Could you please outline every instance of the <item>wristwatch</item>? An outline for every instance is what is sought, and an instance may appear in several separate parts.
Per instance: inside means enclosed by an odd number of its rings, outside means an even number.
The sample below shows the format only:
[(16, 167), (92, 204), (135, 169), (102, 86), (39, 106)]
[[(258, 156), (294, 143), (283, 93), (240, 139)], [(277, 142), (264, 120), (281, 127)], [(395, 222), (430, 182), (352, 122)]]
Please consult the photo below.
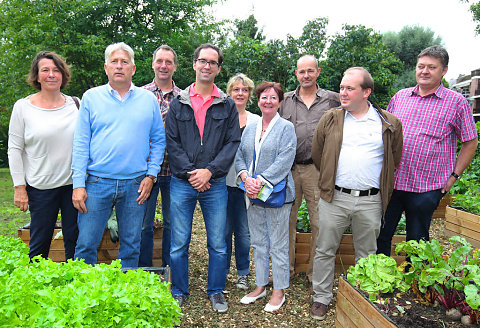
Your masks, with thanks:
[(147, 175), (145, 176), (151, 179), (152, 179), (153, 183), (155, 184), (157, 181), (157, 177), (152, 175)]
[(452, 176), (457, 180), (460, 178), (460, 175), (459, 175), (454, 172), (452, 172), (451, 175)]

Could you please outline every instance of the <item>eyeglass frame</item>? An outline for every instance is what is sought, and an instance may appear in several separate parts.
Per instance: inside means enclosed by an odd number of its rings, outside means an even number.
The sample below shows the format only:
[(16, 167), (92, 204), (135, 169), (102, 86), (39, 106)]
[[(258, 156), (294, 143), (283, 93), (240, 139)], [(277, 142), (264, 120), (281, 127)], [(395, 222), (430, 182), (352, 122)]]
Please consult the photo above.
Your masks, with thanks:
[(208, 66), (207, 65), (207, 64), (210, 65), (211, 68), (216, 68), (220, 67), (220, 64), (216, 61), (208, 61), (202, 58), (199, 58), (195, 60), (195, 63), (199, 62), (202, 67)]

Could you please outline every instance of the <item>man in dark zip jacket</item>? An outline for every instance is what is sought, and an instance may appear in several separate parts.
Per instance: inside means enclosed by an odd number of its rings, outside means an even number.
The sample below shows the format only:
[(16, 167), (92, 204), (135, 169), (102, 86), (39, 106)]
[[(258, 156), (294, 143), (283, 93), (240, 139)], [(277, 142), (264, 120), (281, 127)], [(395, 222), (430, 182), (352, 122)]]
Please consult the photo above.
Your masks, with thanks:
[(196, 81), (184, 90), (172, 101), (165, 123), (170, 166), (173, 175), (171, 181), (171, 249), (170, 253), (172, 284), (172, 294), (181, 306), (189, 294), (188, 285), (188, 249), (190, 241), (194, 208), (199, 200), (206, 228), (209, 257), (207, 293), (215, 311), (226, 312), (228, 307), (223, 294), (225, 287), (227, 271), (227, 261), (225, 235), (226, 221), (227, 191), (225, 177), (234, 159), (241, 138), (237, 111), (234, 101), (215, 86), (214, 81), (220, 71), (223, 58), (222, 50), (211, 44), (203, 44), (194, 51), (193, 68), (196, 73)]

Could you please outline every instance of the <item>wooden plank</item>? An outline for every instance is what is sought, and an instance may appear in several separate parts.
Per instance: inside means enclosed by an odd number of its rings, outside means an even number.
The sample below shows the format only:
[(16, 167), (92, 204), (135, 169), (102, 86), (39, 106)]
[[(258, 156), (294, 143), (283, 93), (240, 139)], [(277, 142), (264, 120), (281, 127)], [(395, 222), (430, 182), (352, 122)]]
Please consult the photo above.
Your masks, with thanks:
[(342, 276), (339, 280), (339, 285), (337, 297), (341, 294), (350, 301), (359, 312), (364, 314), (364, 315), (373, 326), (377, 328), (393, 328), (397, 326), (394, 324), (377, 311), (377, 309), (356, 290), (347, 282), (346, 282)]
[(308, 263), (309, 258), (309, 254), (296, 254), (295, 259), (295, 263), (301, 264)]
[(302, 243), (300, 244), (296, 244), (295, 247), (295, 254), (309, 254), (310, 250), (310, 245), (308, 244)]
[(451, 215), (450, 213), (446, 214), (448, 215), (448, 219), (455, 217), (459, 218), (459, 219), (468, 221), (474, 223), (479, 224), (480, 222), (480, 216), (472, 213), (467, 212), (460, 210), (455, 210), (455, 215)]
[(302, 272), (306, 272), (308, 268), (308, 263), (298, 264), (296, 262), (295, 267), (295, 272), (298, 273)]
[(446, 237), (449, 238), (453, 236), (460, 236), (466, 239), (466, 241), (470, 243), (473, 246), (477, 248), (480, 248), (480, 241), (470, 237), (470, 236), (459, 234), (458, 232), (450, 230), (451, 229), (445, 228), (444, 232)]
[(340, 322), (339, 323), (337, 319), (335, 319), (335, 328), (346, 328), (342, 326)]
[(341, 293), (337, 293), (336, 314), (337, 319), (341, 322), (343, 326), (348, 328), (353, 327), (372, 328), (374, 327), (364, 315), (364, 314), (357, 309), (354, 304), (351, 303), (351, 300), (347, 299), (345, 295)]
[(445, 228), (456, 233), (460, 235), (468, 236), (473, 239), (478, 240), (480, 240), (480, 232), (478, 231), (472, 230), (462, 225), (459, 225), (453, 224), (447, 221), (446, 223), (445, 221)]
[(305, 243), (310, 244), (311, 237), (311, 233), (303, 233), (297, 232), (296, 235), (296, 243)]
[(480, 223), (475, 222), (465, 219), (462, 218), (458, 216), (456, 217), (451, 217), (446, 221), (446, 225), (453, 225), (471, 230), (475, 232), (480, 232)]

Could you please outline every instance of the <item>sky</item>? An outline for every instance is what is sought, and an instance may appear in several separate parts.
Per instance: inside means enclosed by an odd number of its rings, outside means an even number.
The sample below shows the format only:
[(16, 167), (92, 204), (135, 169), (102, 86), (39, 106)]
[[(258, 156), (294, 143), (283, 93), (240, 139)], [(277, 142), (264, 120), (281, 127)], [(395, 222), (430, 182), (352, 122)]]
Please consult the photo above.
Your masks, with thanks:
[(360, 24), (373, 28), (376, 32), (383, 33), (389, 31), (399, 32), (406, 25), (417, 25), (429, 28), (441, 37), (450, 57), (449, 69), (445, 77), (447, 81), (457, 78), (459, 74), (469, 74), (472, 70), (480, 68), (480, 36), (475, 36), (475, 25), (468, 5), (457, 0), (405, 0), (401, 1), (383, 0), (340, 0), (335, 1), (315, 0), (225, 0), (215, 6), (213, 10), (214, 16), (220, 19), (244, 19), (253, 13), (264, 33), (268, 39), (280, 39), (285, 40), (287, 34), (297, 37), (301, 35), (303, 27), (307, 21), (319, 17), (329, 17), (329, 23), (327, 29), (329, 36), (341, 31), (342, 24), (356, 25)]

